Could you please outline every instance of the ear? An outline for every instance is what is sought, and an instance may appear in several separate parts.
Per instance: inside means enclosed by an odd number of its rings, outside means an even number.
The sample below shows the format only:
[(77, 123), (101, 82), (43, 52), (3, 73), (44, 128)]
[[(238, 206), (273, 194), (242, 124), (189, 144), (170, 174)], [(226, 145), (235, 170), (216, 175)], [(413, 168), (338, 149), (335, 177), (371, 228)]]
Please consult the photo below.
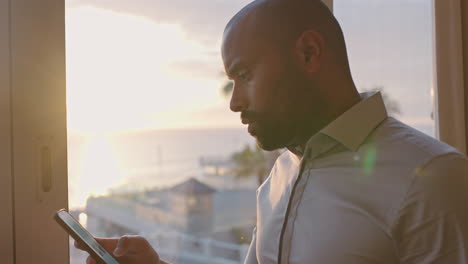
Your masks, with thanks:
[(305, 71), (311, 73), (317, 72), (320, 68), (323, 62), (324, 44), (324, 39), (322, 35), (318, 32), (314, 30), (310, 30), (303, 32), (296, 42), (296, 46), (295, 49), (297, 57), (299, 60), (299, 62)]

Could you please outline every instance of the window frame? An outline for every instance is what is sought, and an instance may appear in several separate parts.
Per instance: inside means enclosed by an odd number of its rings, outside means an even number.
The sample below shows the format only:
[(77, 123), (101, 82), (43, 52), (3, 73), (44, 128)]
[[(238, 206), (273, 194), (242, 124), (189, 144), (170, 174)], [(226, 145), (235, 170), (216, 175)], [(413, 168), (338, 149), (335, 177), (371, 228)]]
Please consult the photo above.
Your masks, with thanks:
[[(465, 141), (466, 150), (465, 155), (468, 151), (468, 15), (462, 16), (462, 32), (463, 50), (463, 54), (464, 76), (464, 82), (465, 104), (465, 136), (466, 134)], [(468, 3), (465, 1), (461, 1), (461, 14), (468, 14)]]
[[(1, 45), (1, 54), (8, 52), (8, 60), (0, 62), (8, 71), (8, 80), (2, 81), (1, 102), (9, 107), (0, 114), (7, 116), (7, 132), (1, 131), (1, 140), (8, 142), (7, 148), (0, 150), (1, 156), (5, 157), (6, 169), (6, 185), (0, 185), (0, 194), (12, 197), (7, 205), (12, 221), (9, 233), (12, 237), (7, 250), (12, 252), (11, 264), (44, 263), (58, 264), (69, 262), (69, 249), (68, 236), (55, 222), (52, 217), (55, 210), (68, 207), (67, 164), (67, 151), (65, 77), (65, 0), (2, 0), (1, 12), (6, 12), (7, 21), (2, 28), (2, 39), (8, 39), (8, 46)], [(51, 152), (40, 152), (44, 148), (48, 148)], [(42, 153), (50, 153), (47, 158), (43, 158)], [(48, 161), (49, 171), (43, 160)]]
[(463, 51), (467, 52), (467, 43), (464, 44), (462, 40), (462, 13), (460, 0), (445, 0), (443, 1), (433, 0), (433, 22), (434, 56), (434, 78), (433, 83), (435, 90), (434, 102), (436, 126), (436, 136), (441, 140), (455, 147), (466, 154), (467, 150), (465, 102), (465, 94), (463, 60)]
[(0, 184), (1, 188), (0, 195), (0, 210), (7, 213), (0, 220), (0, 236), (2, 239), (0, 242), (0, 254), (4, 264), (14, 264), (14, 228), (12, 188), (13, 182), (11, 167), (11, 144), (10, 140), (11, 136), (10, 93), (10, 52), (9, 7), (10, 3), (9, 0), (0, 0), (0, 36), (0, 63), (0, 79), (0, 106), (0, 147), (0, 176)]

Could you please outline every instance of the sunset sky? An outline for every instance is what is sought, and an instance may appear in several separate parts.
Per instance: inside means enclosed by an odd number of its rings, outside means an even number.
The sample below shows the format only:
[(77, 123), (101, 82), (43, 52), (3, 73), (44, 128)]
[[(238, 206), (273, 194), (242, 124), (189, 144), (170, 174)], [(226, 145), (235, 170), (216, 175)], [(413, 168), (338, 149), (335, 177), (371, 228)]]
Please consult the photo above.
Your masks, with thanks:
[[(231, 16), (249, 1), (243, 0), (89, 0), (67, 0), (66, 17), (68, 117), (68, 126), (70, 132), (94, 133), (130, 130), (207, 127), (241, 127), (238, 114), (231, 113), (228, 108), (228, 100), (221, 95), (220, 88), (225, 81), (220, 53), (220, 45), (223, 28)], [(415, 126), (430, 126), (432, 74), (432, 56), (431, 1), (419, 0), (335, 0), (335, 13), (344, 29), (349, 50), (352, 69), (358, 88), (370, 88), (374, 86), (384, 86), (391, 96), (399, 101), (403, 112), (401, 119)]]

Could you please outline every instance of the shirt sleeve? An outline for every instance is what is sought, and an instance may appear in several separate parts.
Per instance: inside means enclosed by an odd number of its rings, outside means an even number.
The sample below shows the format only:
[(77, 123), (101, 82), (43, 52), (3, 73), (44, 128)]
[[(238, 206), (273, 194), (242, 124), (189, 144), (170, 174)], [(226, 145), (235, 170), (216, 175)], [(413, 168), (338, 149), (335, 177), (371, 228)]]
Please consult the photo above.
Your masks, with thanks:
[(403, 201), (394, 225), (394, 239), (400, 263), (409, 264), (421, 263), (442, 264), (468, 264), (468, 161), (465, 156), (458, 154), (448, 154), (435, 158), (424, 167), (416, 169), (413, 181)]
[(257, 264), (256, 249), (256, 228), (257, 230), (256, 226), (253, 231), (252, 240), (248, 250), (246, 256), (244, 263), (245, 264)]

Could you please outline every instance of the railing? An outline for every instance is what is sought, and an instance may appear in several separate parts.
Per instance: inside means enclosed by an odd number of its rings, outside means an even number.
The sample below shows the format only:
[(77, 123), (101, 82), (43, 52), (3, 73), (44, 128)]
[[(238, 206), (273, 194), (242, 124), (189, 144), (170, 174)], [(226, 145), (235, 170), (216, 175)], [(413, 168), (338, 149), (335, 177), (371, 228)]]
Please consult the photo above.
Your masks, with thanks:
[(178, 262), (191, 263), (234, 264), (243, 263), (245, 257), (249, 246), (243, 243), (242, 245), (218, 241), (207, 238), (201, 238), (178, 232), (157, 231), (151, 234), (143, 233), (139, 234), (146, 238), (154, 248), (156, 248), (162, 257), (172, 261)]
[[(136, 232), (147, 239), (163, 258), (175, 263), (185, 263), (196, 264), (200, 263), (209, 264), (234, 264), (243, 263), (249, 246), (245, 244), (240, 244), (228, 243), (207, 238), (193, 236), (164, 226), (153, 223), (146, 223), (143, 221), (136, 221), (133, 211), (127, 212), (122, 208), (131, 208), (131, 206), (124, 207), (123, 205), (128, 205), (126, 201), (117, 199), (105, 201), (112, 204), (96, 204), (97, 198), (93, 204), (89, 203), (85, 211), (89, 217), (98, 218), (126, 228), (130, 230), (140, 229)], [(118, 207), (121, 210), (113, 210)], [(77, 210), (74, 214), (80, 214)]]

